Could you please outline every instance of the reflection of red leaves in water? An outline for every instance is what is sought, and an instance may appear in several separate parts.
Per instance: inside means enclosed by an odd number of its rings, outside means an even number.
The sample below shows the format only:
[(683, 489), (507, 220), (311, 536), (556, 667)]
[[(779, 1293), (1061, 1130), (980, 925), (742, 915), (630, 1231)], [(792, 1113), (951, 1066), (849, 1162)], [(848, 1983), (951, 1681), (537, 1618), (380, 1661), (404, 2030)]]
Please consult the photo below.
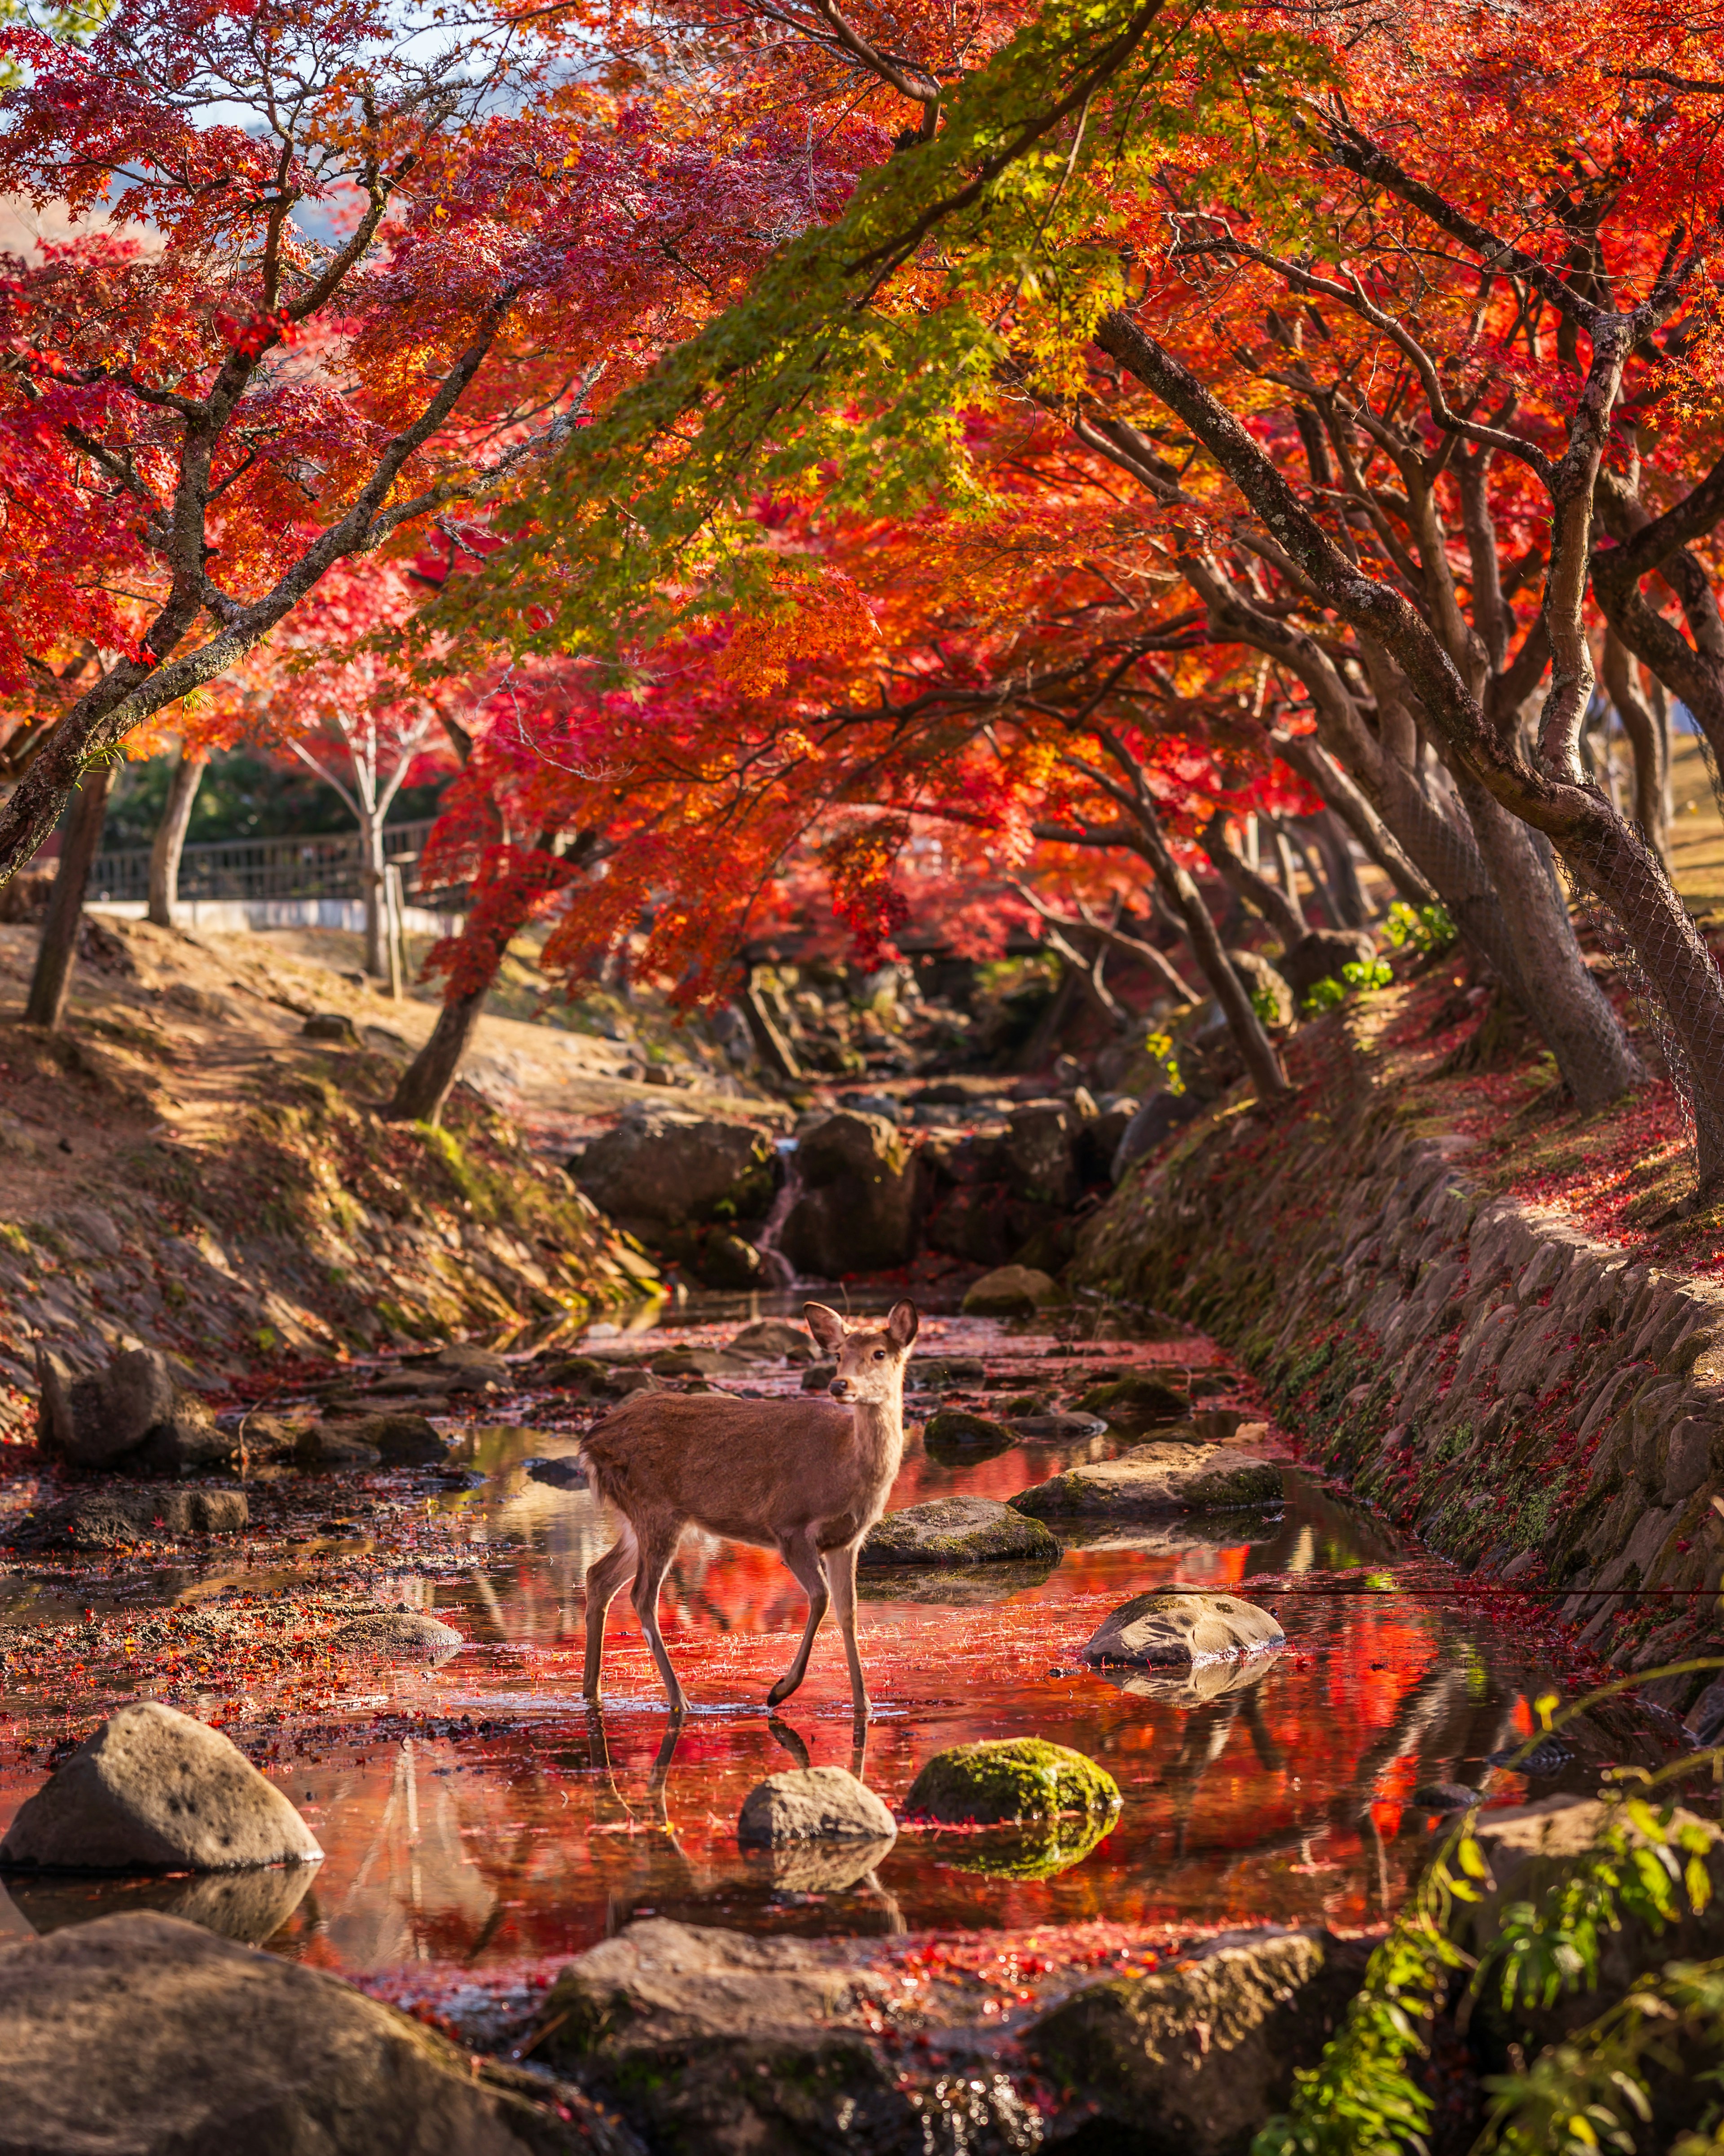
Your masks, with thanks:
[[(697, 1710), (683, 1728), (659, 1806), (649, 1783), (665, 1723), (659, 1685), (626, 1600), (612, 1611), (603, 1756), (579, 1704), (582, 1625), (577, 1589), (603, 1525), (576, 1504), (539, 1548), (464, 1539), (513, 1499), (454, 1498), (379, 1527), (377, 1566), (423, 1564), (444, 1581), (435, 1599), (476, 1647), (439, 1670), (360, 1669), (328, 1652), (329, 1605), (223, 1598), (222, 1632), (203, 1606), (111, 1612), (33, 1668), (11, 1659), (13, 1695), (53, 1737), (84, 1733), (110, 1700), (148, 1687), (231, 1729), (304, 1810), (329, 1856), (277, 1947), (344, 1973), (394, 1970), (429, 2015), (444, 2012), (455, 1981), (505, 1992), (647, 1909), (690, 1922), (884, 1932), (891, 1897), (909, 1929), (982, 1933), (965, 1948), (994, 1967), (1034, 1937), (1061, 1968), (1264, 1919), (1359, 1928), (1382, 1920), (1381, 1882), (1397, 1898), (1421, 1845), (1396, 1840), (1405, 1798), (1475, 1727), (1479, 1707), (1453, 1680), (1453, 1609), (1372, 1593), (1302, 1595), (1301, 1581), (1346, 1583), (1357, 1522), (1315, 1491), (1264, 1538), (1175, 1550), (1074, 1548), (1049, 1578), (1015, 1585), (984, 1567), (951, 1584), (946, 1602), (895, 1599), (890, 1576), (867, 1575), (860, 1629), (879, 1718), (870, 1735), (867, 1778), (895, 1807), (931, 1753), (971, 1738), (1039, 1733), (1099, 1759), (1121, 1784), (1125, 1810), (1101, 1843), (1068, 1871), (1043, 1881), (989, 1879), (959, 1867), (963, 1837), (909, 1828), (869, 1887), (768, 1914), (765, 1887), (735, 1845), (735, 1816), (750, 1787), (793, 1763), (765, 1726), (765, 1692), (788, 1663), (803, 1619), (801, 1593), (771, 1553), (690, 1537), (665, 1586), (663, 1622)], [(1126, 1597), (1171, 1579), (1231, 1587), (1285, 1565), (1270, 1600), (1295, 1642), (1254, 1688), (1194, 1709), (1126, 1692), (1077, 1661), (1096, 1622)], [(913, 1453), (891, 1500), (900, 1507), (960, 1490), (1003, 1499), (1070, 1460), (1049, 1447), (952, 1468)], [(788, 1715), (817, 1763), (850, 1763), (849, 1711), (839, 1642), (829, 1626)], [(0, 1821), (40, 1781), (43, 1758), (9, 1752), (0, 1766)], [(1524, 1605), (1510, 1600), (1468, 1618), (1477, 1635), (1525, 1645)], [(68, 1670), (77, 1678), (77, 1710), (54, 1722), (46, 1707)], [(1177, 1362), (1179, 1347), (1109, 1350), (1111, 1360)], [(1059, 1389), (1081, 1390), (1084, 1369), (1065, 1365)]]

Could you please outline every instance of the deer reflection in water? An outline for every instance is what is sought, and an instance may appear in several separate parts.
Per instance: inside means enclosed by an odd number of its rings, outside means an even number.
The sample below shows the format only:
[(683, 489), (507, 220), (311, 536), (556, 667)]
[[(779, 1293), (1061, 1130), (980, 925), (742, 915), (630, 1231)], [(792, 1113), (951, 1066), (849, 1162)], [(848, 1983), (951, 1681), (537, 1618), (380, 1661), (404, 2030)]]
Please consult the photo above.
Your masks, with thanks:
[[(631, 1837), (638, 1882), (613, 1888), (608, 1896), (607, 1932), (612, 1936), (641, 1915), (654, 1914), (693, 1923), (733, 1923), (740, 1914), (786, 1929), (799, 1928), (797, 1918), (804, 1912), (815, 1928), (874, 1933), (902, 1933), (906, 1923), (898, 1901), (877, 1876), (877, 1866), (893, 1845), (890, 1840), (800, 1842), (765, 1851), (741, 1851), (735, 1865), (701, 1865), (686, 1854), (669, 1810), (669, 1785), (672, 1764), (687, 1726), (683, 1716), (672, 1715), (649, 1771), (644, 1804), (630, 1804), (618, 1788), (602, 1708), (594, 1702), (586, 1711), (591, 1763), (600, 1784), (594, 1823)], [(798, 1769), (811, 1764), (806, 1741), (792, 1725), (773, 1714), (767, 1727)], [(859, 1714), (854, 1720), (850, 1772), (863, 1780), (868, 1746), (868, 1720)]]

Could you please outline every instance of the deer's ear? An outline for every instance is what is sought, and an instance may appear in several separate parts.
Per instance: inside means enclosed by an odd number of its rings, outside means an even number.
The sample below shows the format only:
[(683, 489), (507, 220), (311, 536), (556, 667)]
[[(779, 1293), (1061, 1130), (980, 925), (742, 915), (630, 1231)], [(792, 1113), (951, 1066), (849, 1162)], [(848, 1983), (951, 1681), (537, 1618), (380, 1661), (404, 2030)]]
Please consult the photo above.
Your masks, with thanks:
[(906, 1349), (915, 1341), (919, 1331), (919, 1317), (915, 1305), (907, 1299), (894, 1304), (888, 1316), (886, 1329), (890, 1338), (900, 1351)]
[(810, 1332), (818, 1344), (835, 1356), (842, 1348), (846, 1330), (844, 1319), (829, 1306), (811, 1301), (804, 1305), (804, 1317)]

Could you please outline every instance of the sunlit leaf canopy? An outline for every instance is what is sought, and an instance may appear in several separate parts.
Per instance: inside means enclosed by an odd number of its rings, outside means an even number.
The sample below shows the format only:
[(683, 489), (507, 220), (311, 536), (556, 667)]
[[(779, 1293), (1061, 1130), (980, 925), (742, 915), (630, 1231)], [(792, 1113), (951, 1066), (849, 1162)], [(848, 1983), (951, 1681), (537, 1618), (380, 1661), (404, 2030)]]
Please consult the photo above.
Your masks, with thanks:
[[(588, 707), (635, 682), (631, 786), (649, 770), (664, 685), (703, 664), (692, 624), (718, 623), (706, 660), (736, 692), (750, 684), (747, 651), (772, 653), (777, 732), (815, 742), (808, 717), (877, 733), (825, 795), (960, 817), (983, 785), (964, 697), (1021, 725), (1035, 699), (1001, 687), (1027, 660), (1095, 686), (1129, 614), (1140, 661), (1106, 690), (1135, 757), (1176, 762), (1239, 706), (1296, 733), (1325, 716), (1321, 672), (1364, 654), (1191, 435), (1092, 336), (1106, 318), (1150, 326), (1285, 475), (1342, 552), (1402, 589), (1434, 574), (1449, 597), (1417, 595), (1427, 619), (1487, 645), (1505, 696), (1538, 687), (1552, 469), (1563, 452), (1589, 339), (1562, 300), (1631, 305), (1681, 256), (1680, 296), (1629, 353), (1609, 452), (1654, 509), (1693, 485), (1717, 454), (1717, 97), (1702, 79), (1706, 33), (1650, 8), (1549, 6), (1502, 15), (1464, 8), (1045, 11), (918, 115), (836, 221), (784, 247), (749, 294), (613, 403), (500, 521), (508, 542), (431, 618), (464, 637), (562, 668)], [(732, 692), (682, 783), (711, 783), (727, 727), (752, 741), (744, 698)], [(940, 561), (962, 568), (906, 628), (901, 589)], [(877, 638), (836, 638), (824, 667), (807, 622), (853, 622), (864, 593)], [(1489, 526), (1492, 588), (1455, 547), (1470, 517)], [(918, 719), (936, 703), (966, 753), (953, 767)], [(1015, 819), (1046, 827), (1073, 804), (1068, 790)], [(767, 772), (752, 752), (729, 764), (731, 784)]]
[(702, 612), (762, 597), (786, 567), (757, 515), (759, 498), (818, 494), (828, 511), (905, 510), (937, 495), (948, 508), (990, 498), (971, 438), (984, 414), (1020, 397), (1026, 378), (1042, 396), (1077, 392), (1087, 328), (1134, 280), (1143, 202), (1178, 145), (1243, 176), (1260, 131), (1289, 126), (1297, 97), (1326, 73), (1324, 51), (1260, 8), (1171, 8), (1140, 3), (1047, 8), (946, 99), (934, 138), (905, 141), (887, 162), (862, 174), (844, 214), (781, 248), (745, 299), (684, 344), (577, 436), (559, 465), (498, 518), (512, 538), (477, 593), (457, 594), (469, 630), (496, 634), (518, 653), (613, 649)]

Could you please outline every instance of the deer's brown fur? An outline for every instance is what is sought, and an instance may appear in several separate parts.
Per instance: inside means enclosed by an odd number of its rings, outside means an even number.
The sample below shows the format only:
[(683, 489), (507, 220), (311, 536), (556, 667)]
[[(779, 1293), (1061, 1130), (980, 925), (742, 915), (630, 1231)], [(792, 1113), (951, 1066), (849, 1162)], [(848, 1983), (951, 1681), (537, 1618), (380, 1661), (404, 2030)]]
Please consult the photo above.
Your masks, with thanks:
[(804, 1306), (810, 1332), (839, 1364), (827, 1398), (747, 1401), (718, 1396), (637, 1393), (598, 1425), (582, 1445), (595, 1488), (624, 1516), (619, 1540), (587, 1570), (584, 1694), (599, 1696), (606, 1614), (614, 1596), (633, 1576), (633, 1601), (675, 1712), (687, 1705), (659, 1631), (656, 1609), (660, 1588), (685, 1527), (693, 1523), (720, 1536), (777, 1549), (808, 1596), (808, 1623), (790, 1670), (772, 1687), (767, 1704), (777, 1707), (802, 1684), (813, 1639), (829, 1604), (840, 1620), (856, 1712), (865, 1714), (869, 1704), (854, 1629), (855, 1570), (859, 1546), (885, 1507), (902, 1456), (902, 1375), (919, 1323), (913, 1303), (900, 1301), (882, 1325), (852, 1325), (820, 1303)]

